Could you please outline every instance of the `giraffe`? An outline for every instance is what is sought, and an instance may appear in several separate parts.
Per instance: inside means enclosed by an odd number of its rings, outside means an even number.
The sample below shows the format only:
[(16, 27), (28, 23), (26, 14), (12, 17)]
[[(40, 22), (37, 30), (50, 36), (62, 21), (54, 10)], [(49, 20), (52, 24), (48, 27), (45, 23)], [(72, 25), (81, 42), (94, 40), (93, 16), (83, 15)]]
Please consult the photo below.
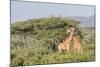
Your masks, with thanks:
[(81, 52), (82, 50), (81, 42), (78, 36), (75, 35), (74, 34), (72, 39), (73, 41), (74, 50), (78, 52)]
[(69, 33), (69, 36), (65, 38), (65, 40), (58, 45), (58, 48), (59, 52), (65, 51), (65, 50), (69, 51), (70, 45), (70, 43), (72, 39), (75, 29), (76, 28), (72, 27), (68, 29), (66, 33)]

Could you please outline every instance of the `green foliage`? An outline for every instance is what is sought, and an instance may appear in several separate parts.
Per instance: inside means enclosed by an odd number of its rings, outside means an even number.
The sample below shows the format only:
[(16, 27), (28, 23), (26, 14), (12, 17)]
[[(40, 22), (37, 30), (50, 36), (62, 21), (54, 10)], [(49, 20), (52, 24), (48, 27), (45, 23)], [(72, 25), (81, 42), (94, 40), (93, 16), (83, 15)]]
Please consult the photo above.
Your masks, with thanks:
[[(21, 21), (11, 24), (11, 65), (14, 66), (32, 65), (41, 64), (47, 64), (56, 63), (79, 62), (90, 61), (94, 61), (95, 59), (95, 44), (94, 33), (94, 29), (92, 28), (81, 28), (78, 26), (79, 22), (80, 21), (69, 19), (68, 19), (60, 17), (47, 17), (49, 18), (32, 19), (25, 21)], [(66, 31), (70, 25), (77, 27), (78, 31), (79, 29), (81, 33), (76, 34), (79, 35), (80, 35), (84, 38), (81, 39), (83, 48), (83, 52), (79, 52), (79, 53), (73, 51), (67, 52), (65, 52), (59, 53), (57, 49), (57, 45), (69, 34), (66, 34)]]
[(46, 30), (51, 29), (58, 29), (67, 27), (69, 25), (73, 25), (74, 26), (80, 23), (79, 22), (79, 21), (74, 20), (70, 19), (61, 18), (57, 17), (52, 17), (48, 18), (44, 18), (36, 19), (32, 19), (25, 21), (21, 21), (11, 24), (11, 33), (13, 34), (17, 32), (19, 33), (20, 32), (26, 32), (33, 31), (33, 33), (36, 33), (37, 30), (42, 30), (40, 29), (44, 30), (42, 29), (48, 29)]

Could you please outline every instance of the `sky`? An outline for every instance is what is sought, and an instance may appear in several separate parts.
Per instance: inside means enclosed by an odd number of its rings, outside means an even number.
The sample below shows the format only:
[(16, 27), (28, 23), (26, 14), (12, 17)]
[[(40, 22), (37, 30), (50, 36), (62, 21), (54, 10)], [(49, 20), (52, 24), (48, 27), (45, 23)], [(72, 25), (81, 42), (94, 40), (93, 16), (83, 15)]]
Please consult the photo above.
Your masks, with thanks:
[(11, 23), (18, 21), (26, 20), (31, 19), (37, 18), (46, 17), (53, 15), (53, 16), (57, 16), (61, 15), (62, 17), (77, 16), (90, 17), (88, 16), (94, 15), (95, 11), (94, 13), (95, 6), (91, 5), (93, 6), (83, 5), (85, 6), (81, 5), (77, 5), (65, 4), (61, 4), (47, 3), (32, 2), (18, 1), (11, 1)]

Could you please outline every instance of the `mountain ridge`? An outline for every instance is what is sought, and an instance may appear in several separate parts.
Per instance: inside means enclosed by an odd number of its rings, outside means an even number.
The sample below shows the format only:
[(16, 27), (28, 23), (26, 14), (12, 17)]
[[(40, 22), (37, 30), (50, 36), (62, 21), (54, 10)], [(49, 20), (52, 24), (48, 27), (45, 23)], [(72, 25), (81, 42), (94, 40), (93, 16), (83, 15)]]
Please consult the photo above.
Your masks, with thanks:
[(95, 25), (95, 15), (92, 15), (88, 17), (78, 16), (69, 17), (69, 18), (74, 19), (80, 21), (80, 25), (82, 26), (89, 27), (94, 27)]

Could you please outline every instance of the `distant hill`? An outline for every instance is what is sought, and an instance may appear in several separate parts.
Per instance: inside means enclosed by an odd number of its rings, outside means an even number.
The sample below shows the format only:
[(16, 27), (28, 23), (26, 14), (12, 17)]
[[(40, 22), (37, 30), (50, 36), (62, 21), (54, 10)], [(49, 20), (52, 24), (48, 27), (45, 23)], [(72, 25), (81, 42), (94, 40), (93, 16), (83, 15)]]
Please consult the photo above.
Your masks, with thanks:
[(95, 15), (90, 15), (92, 16), (86, 17), (79, 16), (69, 17), (70, 18), (75, 19), (80, 21), (81, 25), (80, 23), (81, 26), (90, 27), (94, 27), (95, 25)]

